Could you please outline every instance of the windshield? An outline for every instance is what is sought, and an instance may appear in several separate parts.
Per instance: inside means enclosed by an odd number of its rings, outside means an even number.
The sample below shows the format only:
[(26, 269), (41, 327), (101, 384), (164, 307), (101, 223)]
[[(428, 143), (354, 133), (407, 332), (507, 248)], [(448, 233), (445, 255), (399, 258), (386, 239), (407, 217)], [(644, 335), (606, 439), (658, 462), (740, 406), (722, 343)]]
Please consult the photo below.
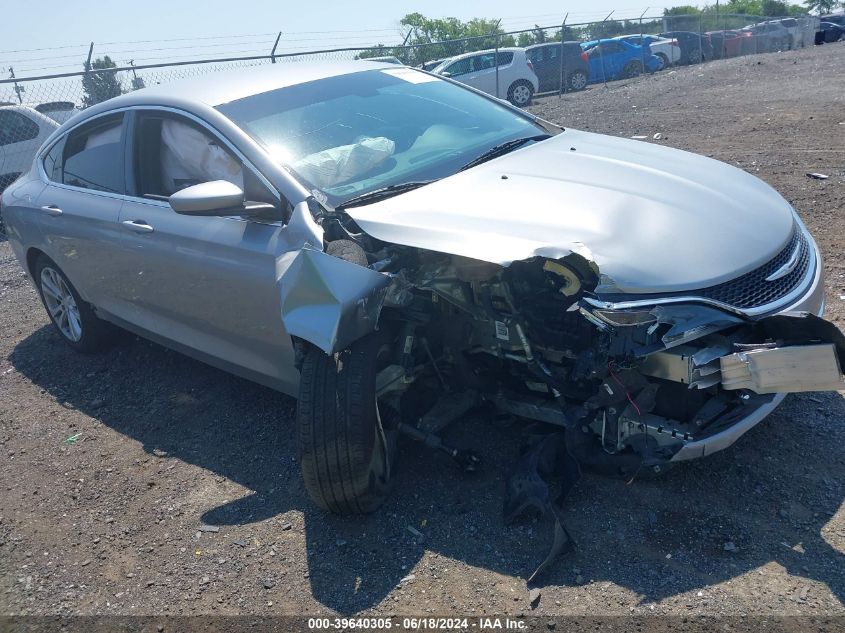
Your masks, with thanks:
[(325, 204), (334, 208), (357, 196), (381, 188), (413, 181), (435, 180), (452, 174), (480, 154), (505, 141), (549, 132), (545, 128), (505, 106), (446, 81), (409, 68), (360, 71), (254, 95), (216, 107), (245, 130)]

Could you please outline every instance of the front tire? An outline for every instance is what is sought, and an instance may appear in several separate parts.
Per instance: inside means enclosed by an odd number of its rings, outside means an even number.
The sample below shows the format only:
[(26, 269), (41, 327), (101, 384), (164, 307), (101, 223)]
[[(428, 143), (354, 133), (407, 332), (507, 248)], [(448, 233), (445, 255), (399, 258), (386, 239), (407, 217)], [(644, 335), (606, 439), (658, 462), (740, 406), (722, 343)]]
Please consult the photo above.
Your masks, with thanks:
[(392, 352), (391, 339), (381, 331), (355, 342), (348, 350), (329, 356), (313, 346), (306, 352), (301, 371), (297, 418), (300, 465), (306, 490), (318, 506), (333, 513), (344, 515), (369, 513), (377, 509), (387, 498), (392, 484), (397, 431), (396, 417), (387, 407), (379, 407), (376, 396), (376, 374), (389, 363)]
[(86, 353), (100, 350), (110, 342), (112, 331), (109, 324), (98, 318), (89, 304), (82, 300), (80, 296), (61, 269), (45, 255), (40, 255), (36, 261), (33, 272), (39, 294), (50, 319), (63, 340), (75, 350)]
[(580, 91), (585, 89), (589, 81), (587, 75), (584, 71), (578, 70), (570, 73), (568, 80), (568, 88), (573, 91)]
[(521, 108), (530, 104), (533, 97), (534, 91), (532, 84), (526, 80), (518, 80), (509, 87), (507, 95), (507, 100), (514, 105)]
[(661, 71), (667, 68), (670, 63), (668, 57), (663, 53), (657, 53), (656, 56), (660, 59), (660, 63), (655, 72)]

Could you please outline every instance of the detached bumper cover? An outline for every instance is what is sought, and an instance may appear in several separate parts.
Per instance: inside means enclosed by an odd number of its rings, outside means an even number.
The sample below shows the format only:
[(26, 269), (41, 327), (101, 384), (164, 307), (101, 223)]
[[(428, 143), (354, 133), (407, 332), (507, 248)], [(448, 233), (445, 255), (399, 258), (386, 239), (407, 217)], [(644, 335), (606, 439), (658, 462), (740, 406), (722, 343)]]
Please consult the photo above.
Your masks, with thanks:
[[(772, 412), (786, 397), (785, 393), (774, 394), (770, 402), (760, 405), (747, 416), (732, 426), (720, 432), (704, 438), (686, 443), (673, 457), (670, 461), (675, 462), (698, 458), (715, 453), (728, 447)], [(803, 297), (787, 308), (787, 312), (799, 312), (803, 311), (820, 317), (824, 310), (824, 294), (821, 261), (818, 257), (819, 264), (814, 276), (813, 283)]]

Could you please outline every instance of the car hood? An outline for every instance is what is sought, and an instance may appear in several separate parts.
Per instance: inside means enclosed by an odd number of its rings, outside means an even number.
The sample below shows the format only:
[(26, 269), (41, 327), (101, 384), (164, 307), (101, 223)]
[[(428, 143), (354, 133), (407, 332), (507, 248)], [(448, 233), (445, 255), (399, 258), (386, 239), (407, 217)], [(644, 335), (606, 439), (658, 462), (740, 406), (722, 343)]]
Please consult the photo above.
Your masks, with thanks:
[(568, 129), (552, 138), (520, 149), (434, 183), (377, 203), (346, 210), (366, 234), (387, 242), (468, 257), (503, 265), (537, 256), (560, 258), (574, 251), (596, 263), (603, 278), (599, 292), (647, 293), (681, 291), (711, 286), (736, 277), (765, 263), (779, 252), (791, 237), (794, 225), (793, 209), (777, 192), (757, 178), (727, 164), (686, 152), (654, 144)]

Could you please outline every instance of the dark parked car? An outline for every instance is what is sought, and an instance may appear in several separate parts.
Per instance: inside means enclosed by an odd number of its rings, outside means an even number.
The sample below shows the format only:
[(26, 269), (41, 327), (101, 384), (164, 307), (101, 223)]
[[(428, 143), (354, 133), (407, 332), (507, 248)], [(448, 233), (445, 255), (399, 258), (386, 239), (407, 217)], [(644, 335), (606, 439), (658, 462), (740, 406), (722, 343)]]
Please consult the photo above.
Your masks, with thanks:
[(845, 13), (836, 13), (838, 14), (833, 14), (822, 16), (819, 18), (821, 22), (832, 23), (841, 26), (845, 27)]
[(819, 27), (821, 36), (819, 43), (830, 43), (845, 39), (845, 26), (841, 26), (838, 24), (830, 22), (821, 22)]
[(680, 64), (687, 64), (699, 63), (702, 61), (713, 58), (713, 51), (709, 36), (690, 31), (671, 31), (659, 33), (659, 37), (674, 39), (678, 40), (681, 50)]
[(539, 92), (560, 90), (561, 77), (565, 75), (564, 86), (566, 90), (583, 90), (589, 82), (590, 72), (589, 58), (581, 47), (579, 42), (563, 42), (563, 57), (561, 57), (561, 43), (548, 43), (533, 45), (526, 48), (526, 52), (533, 65), (539, 81)]
[(448, 58), (441, 58), (422, 63), (419, 68), (426, 71), (430, 71), (439, 65)]
[(747, 35), (735, 30), (724, 30), (720, 31), (713, 31), (706, 34), (710, 39), (714, 59), (730, 58), (744, 54), (743, 47), (744, 40), (749, 39)]

